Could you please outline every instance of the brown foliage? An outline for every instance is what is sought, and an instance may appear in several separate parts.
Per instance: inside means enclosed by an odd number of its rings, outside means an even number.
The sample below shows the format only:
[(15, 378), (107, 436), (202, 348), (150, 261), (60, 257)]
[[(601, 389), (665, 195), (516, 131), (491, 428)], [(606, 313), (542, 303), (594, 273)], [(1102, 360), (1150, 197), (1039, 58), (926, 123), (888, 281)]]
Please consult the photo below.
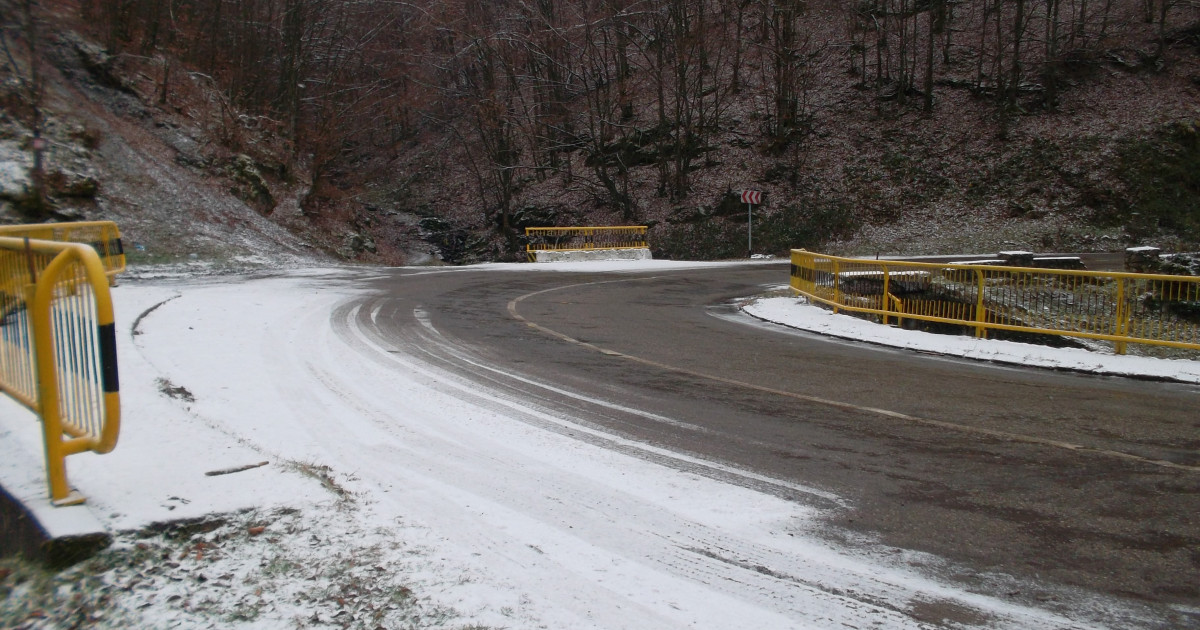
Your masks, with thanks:
[[(353, 198), (364, 183), (394, 180), (408, 181), (395, 207), (498, 228), (512, 247), (521, 207), (589, 206), (604, 221), (654, 221), (681, 205), (712, 205), (730, 188), (771, 185), (780, 207), (815, 197), (868, 214), (901, 213), (896, 186), (906, 205), (932, 203), (977, 177), (976, 138), (1025, 140), (1060, 125), (1030, 115), (1098, 114), (1091, 86), (1109, 74), (1097, 71), (1117, 49), (1141, 51), (1123, 71), (1164, 74), (1175, 64), (1195, 68), (1195, 47), (1172, 47), (1169, 35), (1200, 19), (1196, 4), (1159, 0), (1052, 0), (1036, 3), (1020, 0), (860, 0), (589, 0), (583, 1), (425, 0), (409, 3), (346, 2), (342, 0), (87, 0), (78, 7), (109, 52), (164, 59), (160, 85), (163, 102), (188, 73), (210, 76), (219, 89), (227, 142), (236, 143), (242, 117), (264, 120), (290, 145), (292, 170), (312, 176), (306, 207), (313, 213)], [(936, 189), (895, 180), (884, 159), (910, 151), (931, 156), (918, 171), (936, 173)], [(1172, 119), (1181, 111), (1172, 101), (1159, 114)], [(1144, 126), (1154, 117), (1138, 113), (1135, 123)], [(1109, 132), (1076, 128), (1083, 135)], [(907, 134), (907, 145), (891, 144)]]

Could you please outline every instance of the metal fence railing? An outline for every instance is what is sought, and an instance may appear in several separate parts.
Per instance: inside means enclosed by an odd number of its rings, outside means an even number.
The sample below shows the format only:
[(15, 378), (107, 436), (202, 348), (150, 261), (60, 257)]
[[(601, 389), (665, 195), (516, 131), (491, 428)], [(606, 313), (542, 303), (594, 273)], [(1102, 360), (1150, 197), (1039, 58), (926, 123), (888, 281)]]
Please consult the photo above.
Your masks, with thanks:
[(647, 248), (647, 226), (605, 226), (603, 227), (536, 227), (526, 228), (527, 250), (530, 260), (534, 260), (535, 252), (542, 251), (578, 251), (600, 249), (638, 249)]
[(0, 237), (15, 237), (51, 241), (81, 243), (91, 246), (100, 257), (106, 273), (111, 277), (125, 271), (126, 261), (120, 232), (115, 222), (108, 221), (51, 223), (0, 226)]
[(84, 498), (70, 488), (66, 477), (65, 456), (86, 451), (105, 453), (115, 448), (119, 430), (120, 414), (115, 328), (109, 276), (94, 245), (0, 236), (0, 390), (38, 414), (42, 420), (50, 498), (57, 506), (82, 502)]
[(791, 257), (791, 288), (797, 293), (840, 310), (877, 315), (885, 323), (910, 319), (968, 327), (982, 338), (990, 331), (1002, 330), (1112, 341), (1115, 352), (1125, 354), (1127, 342), (1200, 350), (1200, 277), (1081, 271), (988, 265), (920, 263), (844, 258), (793, 249)]

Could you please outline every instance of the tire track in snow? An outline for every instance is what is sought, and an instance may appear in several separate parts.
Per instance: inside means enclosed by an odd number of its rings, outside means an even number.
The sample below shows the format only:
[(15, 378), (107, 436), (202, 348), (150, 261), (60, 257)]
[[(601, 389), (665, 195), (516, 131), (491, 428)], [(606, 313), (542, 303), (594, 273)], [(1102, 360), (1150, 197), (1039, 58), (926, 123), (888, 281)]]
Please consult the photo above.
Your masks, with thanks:
[[(630, 511), (663, 509), (643, 502), (628, 503), (628, 497), (620, 495), (578, 497), (578, 488), (557, 479), (543, 479), (544, 496), (536, 499), (506, 496), (503, 484), (485, 484), (512, 508), (553, 529), (622, 516), (638, 520), (628, 525), (590, 526), (587, 542), (636, 562), (646, 562), (671, 576), (795, 616), (799, 627), (825, 627), (882, 622), (882, 627), (922, 627), (908, 612), (922, 602), (952, 602), (955, 606), (1001, 627), (1085, 628), (1094, 626), (992, 598), (945, 587), (901, 569), (881, 566), (808, 541), (801, 542), (778, 526), (764, 538), (740, 537), (686, 518), (673, 517), (663, 522)], [(608, 413), (644, 414), (491, 367), (473, 353), (441, 335), (418, 309), (406, 315), (398, 303), (376, 299), (340, 305), (331, 320), (338, 335), (374, 362), (394, 370), (420, 373), (425, 381), (460, 400), (491, 409), (503, 408), (503, 416), (622, 454), (775, 495), (812, 492), (804, 488), (618, 438), (590, 425), (557, 415), (564, 407), (550, 396), (571, 396), (580, 412), (597, 407)], [(841, 502), (824, 492), (805, 497), (827, 507)], [(383, 331), (381, 320), (398, 326)], [(665, 417), (652, 420), (683, 424)], [(648, 535), (658, 540), (653, 544), (644, 540)], [(555, 550), (570, 549), (565, 542)]]

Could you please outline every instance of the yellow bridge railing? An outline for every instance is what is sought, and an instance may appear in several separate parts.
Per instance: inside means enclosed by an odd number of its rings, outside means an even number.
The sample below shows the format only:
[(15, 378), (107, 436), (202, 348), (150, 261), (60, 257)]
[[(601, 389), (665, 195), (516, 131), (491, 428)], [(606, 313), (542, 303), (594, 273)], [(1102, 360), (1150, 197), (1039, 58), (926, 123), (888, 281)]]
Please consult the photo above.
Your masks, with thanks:
[(928, 321), (967, 327), (983, 338), (991, 331), (1006, 330), (1112, 341), (1116, 353), (1124, 354), (1128, 342), (1200, 350), (1200, 277), (1080, 271), (986, 265), (920, 263), (843, 258), (793, 249), (791, 256), (791, 288), (797, 293), (838, 310), (878, 315), (884, 323), (891, 319)]
[(70, 505), (85, 500), (67, 484), (65, 456), (86, 451), (106, 454), (116, 446), (120, 417), (115, 328), (108, 273), (94, 245), (0, 236), (0, 390), (40, 415), (43, 428), (50, 499), (57, 505)]
[(597, 249), (639, 249), (648, 247), (646, 237), (648, 226), (606, 226), (602, 227), (536, 227), (526, 228), (527, 251), (531, 261), (537, 251), (581, 251)]
[(15, 237), (51, 241), (80, 243), (88, 245), (95, 249), (100, 258), (106, 272), (110, 277), (125, 271), (126, 262), (120, 232), (115, 222), (107, 221), (51, 223), (0, 226), (0, 237)]

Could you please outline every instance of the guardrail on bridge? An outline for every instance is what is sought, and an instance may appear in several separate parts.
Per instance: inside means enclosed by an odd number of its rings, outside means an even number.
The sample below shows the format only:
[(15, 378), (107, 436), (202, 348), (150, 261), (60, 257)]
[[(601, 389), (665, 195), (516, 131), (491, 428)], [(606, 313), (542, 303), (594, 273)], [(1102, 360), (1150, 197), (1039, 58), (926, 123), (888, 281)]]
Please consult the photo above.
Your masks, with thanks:
[(1127, 342), (1200, 350), (1200, 277), (1081, 271), (989, 265), (921, 263), (845, 258), (793, 249), (791, 256), (791, 288), (797, 293), (838, 310), (877, 315), (883, 323), (912, 319), (973, 328), (977, 337), (986, 337), (989, 331), (1002, 330), (1112, 341), (1116, 353), (1125, 354)]
[(106, 272), (111, 277), (125, 271), (126, 263), (120, 231), (114, 221), (95, 221), (88, 222), (50, 223), (0, 226), (0, 237), (16, 237), (51, 241), (81, 243), (91, 246), (99, 256)]
[(42, 420), (50, 500), (57, 506), (83, 502), (84, 498), (72, 490), (67, 482), (65, 456), (86, 451), (106, 454), (115, 447), (119, 431), (120, 413), (115, 329), (109, 274), (93, 244), (59, 242), (0, 235), (0, 390), (39, 415)]
[(526, 227), (527, 253), (530, 261), (535, 260), (536, 251), (581, 251), (601, 249), (643, 249), (648, 247), (646, 237), (648, 226), (605, 226), (601, 227)]

